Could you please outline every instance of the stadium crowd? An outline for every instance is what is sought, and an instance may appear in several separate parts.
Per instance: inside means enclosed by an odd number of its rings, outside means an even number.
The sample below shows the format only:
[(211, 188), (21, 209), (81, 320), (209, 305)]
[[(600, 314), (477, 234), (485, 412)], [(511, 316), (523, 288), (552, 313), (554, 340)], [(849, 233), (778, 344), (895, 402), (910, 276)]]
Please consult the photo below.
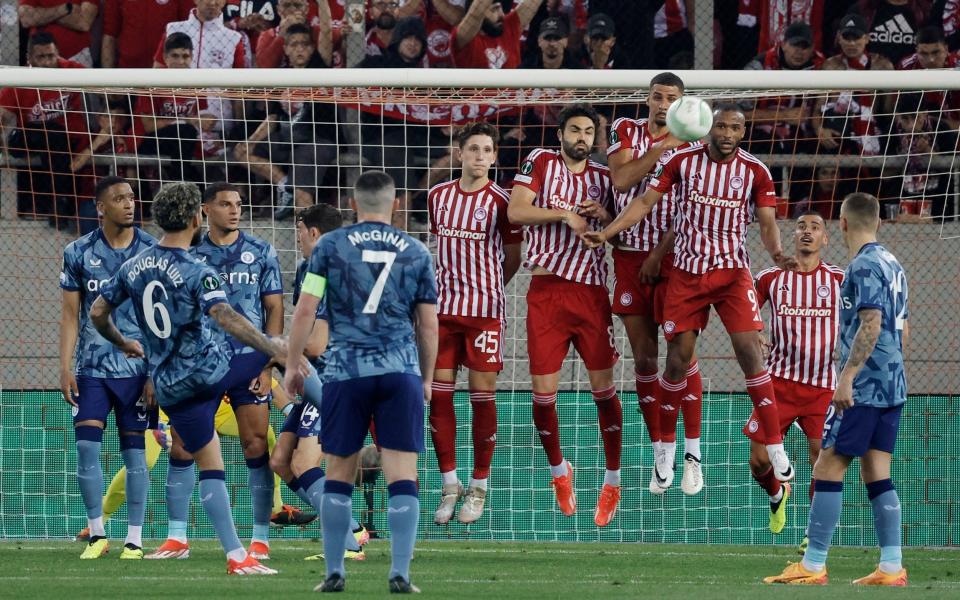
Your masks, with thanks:
[[(347, 15), (345, 0), (103, 0), (99, 1), (19, 0), (22, 64), (50, 68), (381, 68), (686, 69), (694, 67), (694, 1), (625, 2), (613, 0), (367, 0), (365, 15)], [(4, 88), (0, 94), (0, 143), (5, 165), (18, 170), (17, 213), (22, 218), (45, 218), (58, 227), (86, 232), (97, 226), (92, 194), (95, 178), (114, 171), (140, 183), (139, 198), (150, 199), (162, 180), (229, 181), (250, 185), (250, 196), (262, 217), (287, 218), (294, 208), (321, 202), (337, 204), (357, 166), (383, 167), (407, 193), (407, 207), (422, 216), (427, 188), (449, 176), (456, 119), (374, 108), (360, 110), (359, 127), (347, 128), (344, 107), (318, 101), (271, 101), (179, 96), (98, 96), (67, 91)], [(844, 193), (863, 190), (880, 196), (887, 216), (904, 213), (949, 217), (956, 213), (950, 171), (932, 165), (931, 156), (956, 150), (960, 110), (960, 93), (889, 94), (851, 91), (818, 97), (778, 96), (743, 103), (750, 126), (746, 147), (755, 154), (882, 155), (904, 157), (884, 168), (840, 167), (830, 157), (810, 166), (774, 167), (784, 217), (813, 206), (834, 219)], [(864, 69), (955, 69), (958, 65), (960, 3), (956, 0), (809, 0), (786, 3), (721, 0), (714, 4), (714, 68), (769, 70)], [(539, 105), (496, 112), (502, 143), (497, 181), (508, 185), (522, 156), (553, 138), (559, 106)], [(610, 125), (619, 117), (645, 116), (646, 105), (597, 106), (603, 118), (595, 156), (604, 157)], [(346, 39), (357, 29), (365, 33), (362, 56), (348, 56)], [(97, 156), (126, 157), (130, 160), (96, 161)]]

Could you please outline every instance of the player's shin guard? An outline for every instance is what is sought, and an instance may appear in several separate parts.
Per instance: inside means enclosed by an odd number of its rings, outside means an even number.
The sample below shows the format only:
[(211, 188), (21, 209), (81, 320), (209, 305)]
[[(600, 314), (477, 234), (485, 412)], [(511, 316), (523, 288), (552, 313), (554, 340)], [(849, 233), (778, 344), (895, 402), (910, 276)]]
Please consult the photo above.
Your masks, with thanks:
[(199, 473), (201, 504), (212, 524), (224, 550), (229, 558), (236, 560), (231, 554), (243, 551), (243, 547), (238, 537), (232, 517), (230, 502), (225, 483), (225, 473), (221, 470), (204, 470)]
[(703, 385), (698, 362), (694, 361), (689, 368), (687, 374), (687, 387), (682, 398), (681, 406), (685, 436), (685, 443), (684, 450), (698, 460), (701, 458), (699, 445), (701, 432)]
[(868, 496), (872, 505), (876, 535), (881, 550), (880, 563), (880, 570), (888, 574), (895, 574), (901, 571), (902, 567), (901, 534), (901, 507), (897, 493), (890, 479), (871, 482), (866, 485)]
[(817, 480), (814, 498), (809, 514), (808, 529), (809, 545), (804, 555), (803, 562), (804, 567), (811, 571), (817, 572), (822, 571), (825, 567), (830, 541), (840, 518), (842, 503), (843, 481), (831, 481)]
[(392, 561), (389, 578), (392, 579), (398, 575), (409, 581), (409, 566), (413, 553), (416, 538), (419, 516), (419, 503), (417, 486), (415, 482), (410, 480), (401, 480), (388, 485), (389, 502), (388, 519), (391, 536), (391, 549)]
[(140, 532), (144, 522), (146, 508), (146, 504), (150, 481), (145, 452), (145, 440), (142, 434), (138, 433), (134, 435), (122, 435), (120, 440), (123, 460), (126, 470), (125, 483), (128, 512), (128, 533), (126, 541), (140, 547), (142, 543)]
[(746, 388), (756, 412), (758, 422), (768, 445), (782, 443), (782, 437), (780, 433), (778, 410), (773, 386), (769, 373), (765, 370), (759, 373), (746, 378)]
[(470, 399), (472, 410), (472, 437), (474, 453), (474, 460), (472, 477), (475, 481), (488, 478), (496, 444), (497, 422), (497, 415), (494, 391), (486, 391), (470, 390)]
[(189, 506), (196, 479), (193, 459), (183, 460), (170, 458), (166, 484), (166, 500), (168, 515), (168, 538), (187, 543), (187, 524), (189, 513)]
[[(622, 429), (623, 423), (622, 406), (614, 385), (604, 390), (593, 390), (592, 395), (598, 411), (598, 421), (605, 454), (606, 468), (608, 472), (614, 471), (619, 473), (622, 450)], [(619, 485), (618, 481), (610, 485)]]
[(438, 467), (441, 473), (449, 473), (456, 470), (456, 419), (453, 401), (455, 382), (443, 382), (434, 380), (432, 384), (431, 400), (429, 408), (429, 417), (431, 436), (437, 457)]
[(346, 536), (351, 533), (350, 528), (352, 509), (352, 499), (353, 485), (345, 482), (327, 480), (324, 485), (323, 506), (320, 512), (322, 525), (324, 555), (326, 564), (326, 574), (328, 578), (335, 573), (345, 578), (344, 557)]
[(265, 452), (262, 456), (246, 460), (248, 471), (248, 484), (250, 489), (253, 513), (253, 529), (252, 540), (267, 543), (269, 539), (269, 529), (273, 506), (274, 484), (274, 475), (269, 467), (269, 455)]
[(775, 477), (772, 466), (767, 468), (765, 472), (761, 474), (751, 473), (752, 476), (762, 489), (765, 490), (769, 497), (774, 497), (779, 493), (782, 487), (782, 483)]
[(639, 407), (651, 442), (656, 446), (660, 441), (660, 433), (659, 420), (661, 391), (657, 372), (643, 373), (636, 371), (635, 380), (638, 397)]
[(533, 392), (533, 418), (535, 426), (551, 467), (558, 467), (564, 463), (559, 436), (559, 427), (556, 406), (556, 392), (545, 394), (540, 394)]
[(104, 536), (102, 517), (103, 472), (100, 460), (100, 452), (102, 443), (103, 429), (91, 426), (80, 426), (75, 428), (77, 455), (77, 480), (88, 518), (88, 525), (91, 529), (91, 536)]
[(659, 421), (661, 443), (674, 445), (676, 441), (676, 426), (683, 398), (686, 393), (687, 383), (686, 379), (676, 382), (671, 382), (664, 378), (660, 379), (661, 395)]

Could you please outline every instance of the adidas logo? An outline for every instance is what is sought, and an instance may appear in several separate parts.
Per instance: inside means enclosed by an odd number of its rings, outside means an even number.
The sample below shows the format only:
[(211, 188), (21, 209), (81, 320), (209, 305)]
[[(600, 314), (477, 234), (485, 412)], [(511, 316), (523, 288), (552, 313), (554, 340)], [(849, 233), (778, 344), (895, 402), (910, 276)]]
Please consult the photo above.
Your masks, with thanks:
[(774, 404), (774, 403), (770, 398), (765, 398), (759, 402), (757, 406), (759, 408), (770, 406)]
[(484, 441), (491, 442), (496, 442), (497, 437), (495, 433)]
[(901, 13), (883, 23), (877, 26), (874, 29), (869, 35), (871, 42), (911, 45), (915, 45), (915, 33), (909, 23)]
[(489, 363), (497, 363), (499, 362), (496, 356), (490, 356), (492, 357), (488, 358), (486, 362)]
[(673, 411), (677, 409), (672, 405), (666, 404), (661, 404), (661, 409), (667, 411)]
[(652, 396), (647, 395), (649, 396), (645, 396), (638, 401), (643, 404), (653, 403), (657, 400)]
[(611, 426), (603, 429), (603, 432), (611, 433), (616, 432), (621, 430), (621, 427), (616, 425)]
[(693, 394), (688, 394), (682, 398), (682, 401), (684, 401), (688, 402), (697, 400), (697, 396)]
[(551, 432), (548, 430), (538, 430), (538, 434), (542, 436), (546, 437), (551, 435)]
[(790, 289), (789, 285), (785, 284), (782, 284), (778, 289), (778, 291), (784, 292), (788, 292), (791, 290)]

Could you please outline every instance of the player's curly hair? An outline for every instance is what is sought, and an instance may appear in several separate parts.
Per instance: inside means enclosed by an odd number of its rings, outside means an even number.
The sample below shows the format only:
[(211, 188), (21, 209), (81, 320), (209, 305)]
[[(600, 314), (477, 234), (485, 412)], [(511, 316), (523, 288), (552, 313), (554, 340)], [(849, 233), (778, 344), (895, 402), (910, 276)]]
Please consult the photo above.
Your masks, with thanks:
[(200, 189), (193, 183), (183, 182), (165, 184), (154, 197), (152, 211), (154, 219), (158, 226), (166, 232), (184, 231), (200, 210), (201, 198)]
[(499, 134), (497, 128), (490, 123), (479, 121), (475, 121), (466, 124), (457, 132), (456, 137), (459, 148), (463, 149), (470, 137), (477, 135), (483, 135), (488, 136), (492, 139), (495, 151), (499, 144)]
[(558, 126), (561, 131), (565, 130), (566, 125), (569, 120), (576, 117), (586, 117), (592, 120), (595, 129), (599, 129), (599, 115), (595, 109), (590, 105), (585, 103), (575, 103), (564, 107), (558, 115)]

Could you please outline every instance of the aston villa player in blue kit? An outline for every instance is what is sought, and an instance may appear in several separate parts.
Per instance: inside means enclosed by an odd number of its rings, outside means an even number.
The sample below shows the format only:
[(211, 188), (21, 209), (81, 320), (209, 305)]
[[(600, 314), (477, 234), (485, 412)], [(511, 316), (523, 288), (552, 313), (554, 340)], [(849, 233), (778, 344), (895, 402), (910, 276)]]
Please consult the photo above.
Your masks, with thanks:
[[(382, 452), (382, 465), (388, 484), (392, 561), (389, 578), (389, 591), (403, 593), (418, 591), (410, 582), (409, 569), (418, 523), (417, 454), (424, 450), (424, 402), (429, 400), (437, 349), (436, 285), (431, 256), (423, 244), (389, 224), (397, 204), (394, 182), (383, 172), (370, 170), (357, 179), (351, 204), (358, 216), (358, 223), (323, 235), (312, 252), (291, 327), (288, 356), (300, 357), (312, 330), (321, 298), (325, 299), (329, 338), (326, 348), (321, 408), (321, 438), (328, 465), (321, 515), (327, 578), (317, 589), (331, 593), (345, 589), (344, 540), (350, 529), (353, 485), (359, 456), (372, 416)], [(285, 379), (286, 389), (295, 395), (303, 391), (302, 373), (288, 368)]]
[[(175, 183), (164, 186), (154, 199), (153, 216), (165, 233), (158, 244), (127, 261), (105, 285), (90, 311), (90, 318), (101, 335), (129, 356), (145, 356), (159, 406), (169, 415), (177, 443), (193, 456), (199, 468), (201, 502), (227, 555), (227, 572), (240, 575), (276, 574), (248, 554), (239, 540), (232, 518), (219, 441), (214, 429), (214, 415), (225, 391), (239, 384), (246, 375), (234, 368), (243, 358), (243, 354), (236, 355), (224, 332), (245, 346), (250, 346), (280, 362), (284, 362), (285, 351), (229, 305), (218, 273), (192, 256), (188, 251), (201, 223), (199, 189), (193, 184)], [(110, 318), (111, 312), (130, 299), (144, 344), (121, 333)]]
[[(95, 559), (104, 555), (109, 547), (104, 527), (102, 506), (103, 470), (100, 461), (101, 444), (108, 413), (114, 411), (127, 480), (128, 530), (121, 559), (143, 559), (141, 532), (145, 516), (149, 479), (145, 455), (144, 430), (156, 427), (158, 413), (149, 386), (145, 389), (147, 366), (142, 359), (127, 357), (96, 331), (89, 317), (89, 312), (102, 287), (124, 262), (157, 243), (154, 238), (134, 225), (136, 199), (130, 183), (119, 177), (111, 176), (100, 179), (95, 190), (95, 202), (102, 219), (101, 227), (69, 244), (64, 251), (60, 282), (63, 298), (60, 332), (60, 381), (65, 400), (72, 406), (77, 448), (77, 478), (87, 515), (90, 539), (80, 558)], [(130, 302), (124, 302), (115, 309), (115, 320), (120, 332), (132, 339), (142, 339)]]
[(877, 242), (876, 234), (880, 223), (878, 200), (869, 194), (855, 193), (845, 197), (841, 208), (840, 226), (851, 261), (845, 272), (840, 301), (841, 307), (838, 348), (841, 368), (832, 404), (827, 413), (821, 452), (814, 469), (815, 493), (809, 514), (808, 531), (809, 543), (801, 563), (791, 563), (780, 575), (766, 578), (766, 583), (827, 584), (826, 558), (830, 542), (840, 518), (844, 475), (853, 458), (860, 458), (861, 475), (872, 505), (877, 538), (880, 548), (879, 566), (874, 572), (853, 582), (858, 585), (907, 586), (907, 572), (902, 566), (901, 543), (901, 506), (891, 478), (891, 463), (902, 410), (907, 398), (903, 351), (904, 341), (908, 332), (908, 287), (904, 271), (894, 255)]

